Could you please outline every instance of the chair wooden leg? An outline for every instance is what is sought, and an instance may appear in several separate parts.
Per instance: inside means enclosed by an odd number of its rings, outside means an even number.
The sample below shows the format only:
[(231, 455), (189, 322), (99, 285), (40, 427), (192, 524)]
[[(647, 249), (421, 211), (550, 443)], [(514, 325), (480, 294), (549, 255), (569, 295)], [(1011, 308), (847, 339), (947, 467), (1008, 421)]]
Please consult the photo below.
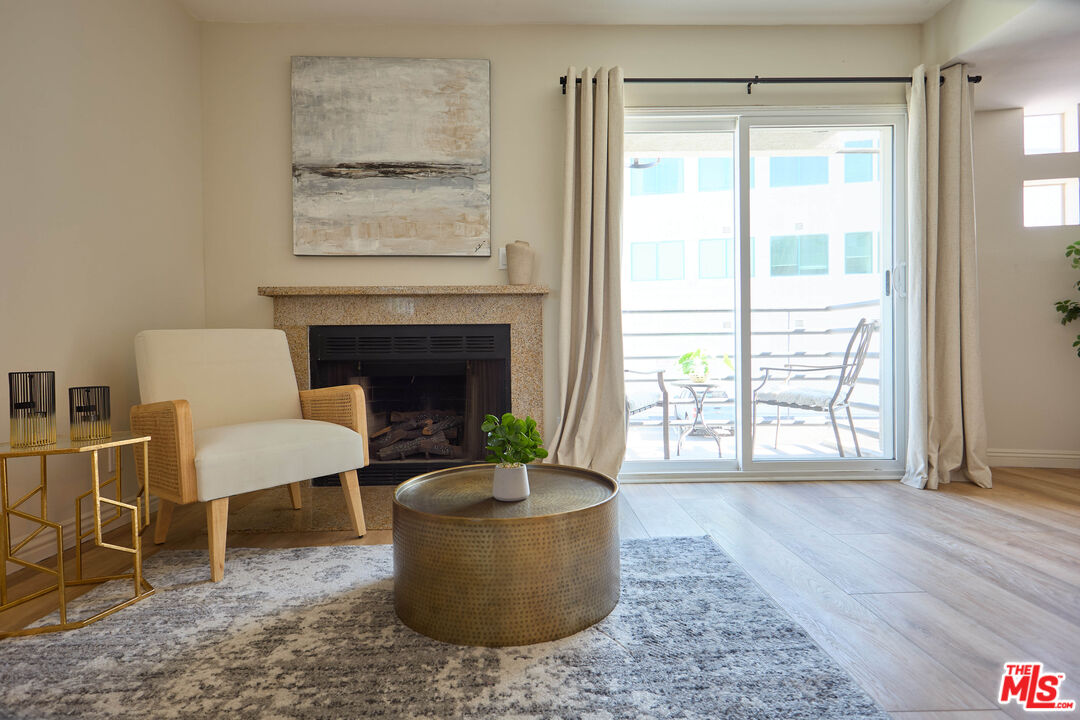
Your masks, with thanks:
[(829, 411), (837, 447), (840, 457), (846, 457), (842, 446), (839, 433), (834, 410), (830, 407)]
[(297, 510), (302, 508), (301, 489), (301, 481), (287, 484), (293, 509)]
[(862, 458), (861, 451), (857, 437), (856, 429), (854, 427), (852, 413), (849, 405), (846, 409), (849, 425), (856, 451), (857, 456)]
[(166, 540), (175, 505), (172, 501), (159, 498), (159, 503), (155, 521), (154, 534), (153, 538), (155, 544), (163, 544)]
[(364, 519), (362, 503), (356, 470), (339, 473), (341, 486), (345, 496), (346, 505), (355, 531), (358, 537), (363, 537), (366, 533), (366, 524)]
[(206, 505), (211, 573), (211, 580), (216, 583), (223, 578), (224, 572), (228, 509), (229, 497), (209, 501)]

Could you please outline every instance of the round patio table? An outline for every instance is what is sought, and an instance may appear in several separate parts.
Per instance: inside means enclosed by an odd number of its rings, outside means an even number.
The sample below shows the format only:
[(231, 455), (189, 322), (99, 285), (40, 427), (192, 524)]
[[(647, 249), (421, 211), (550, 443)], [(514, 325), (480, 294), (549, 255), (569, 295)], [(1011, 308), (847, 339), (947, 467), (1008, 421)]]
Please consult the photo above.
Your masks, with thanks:
[[(681, 433), (677, 444), (677, 455), (681, 455), (681, 448), (686, 437), (698, 431), (713, 438), (718, 446), (718, 455), (722, 458), (722, 438), (733, 436), (733, 431), (725, 426), (719, 426), (709, 425), (706, 421), (704, 413), (704, 403), (710, 392), (719, 387), (719, 383), (705, 382), (687, 382), (685, 383), (677, 383), (677, 386), (688, 390), (692, 395), (695, 408), (694, 422)], [(718, 393), (721, 399), (726, 399), (727, 395), (722, 390)]]

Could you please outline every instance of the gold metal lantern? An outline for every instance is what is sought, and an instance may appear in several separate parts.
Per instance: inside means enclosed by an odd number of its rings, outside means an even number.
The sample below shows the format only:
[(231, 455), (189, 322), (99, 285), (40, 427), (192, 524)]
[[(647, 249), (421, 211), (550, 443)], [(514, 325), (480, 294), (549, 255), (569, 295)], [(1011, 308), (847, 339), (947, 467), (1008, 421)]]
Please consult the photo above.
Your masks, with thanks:
[(69, 387), (70, 436), (72, 441), (81, 441), (111, 438), (111, 423), (110, 388), (106, 386)]
[(34, 371), (32, 372), (9, 372), (10, 446), (15, 447), (27, 447), (54, 444), (56, 440), (56, 424), (55, 371)]

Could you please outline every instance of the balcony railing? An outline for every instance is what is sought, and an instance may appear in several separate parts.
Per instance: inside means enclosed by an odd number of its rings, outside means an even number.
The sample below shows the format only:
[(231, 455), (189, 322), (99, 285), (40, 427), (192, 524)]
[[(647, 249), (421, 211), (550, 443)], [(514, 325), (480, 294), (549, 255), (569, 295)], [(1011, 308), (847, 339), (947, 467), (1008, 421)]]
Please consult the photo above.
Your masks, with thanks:
[[(868, 301), (811, 307), (755, 308), (751, 310), (751, 379), (755, 387), (763, 378), (762, 365), (776, 366), (788, 363), (832, 365), (843, 359), (847, 343), (860, 317), (879, 321), (880, 301)], [(691, 309), (632, 309), (623, 311), (625, 367), (640, 371), (666, 369), (672, 382), (682, 381), (676, 361), (684, 352), (701, 347), (714, 356), (711, 376), (714, 381), (734, 387), (735, 375), (722, 360), (725, 354), (734, 357), (734, 309), (695, 308)], [(852, 407), (863, 417), (880, 417), (880, 334), (875, 337), (854, 390)], [(795, 373), (788, 383), (806, 386), (835, 386), (839, 373)], [(791, 411), (786, 414), (789, 419), (814, 422), (828, 421), (820, 414)], [(657, 383), (655, 377), (631, 376), (626, 379), (628, 390)], [(712, 400), (709, 405), (732, 404), (731, 396)], [(759, 417), (759, 424), (774, 422), (770, 417)], [(673, 348), (669, 353), (658, 348)]]

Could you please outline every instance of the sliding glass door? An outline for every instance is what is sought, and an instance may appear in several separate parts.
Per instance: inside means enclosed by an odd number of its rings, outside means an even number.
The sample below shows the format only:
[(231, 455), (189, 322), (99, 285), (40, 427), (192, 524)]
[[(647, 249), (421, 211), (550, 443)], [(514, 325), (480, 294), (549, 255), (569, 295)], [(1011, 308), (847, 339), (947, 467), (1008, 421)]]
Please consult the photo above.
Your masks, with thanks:
[(736, 469), (736, 426), (735, 323), (737, 268), (736, 182), (734, 120), (715, 120), (696, 128), (683, 126), (627, 134), (623, 236), (623, 321), (628, 419), (627, 461), (654, 463), (658, 461), (705, 461)]
[(901, 426), (896, 339), (901, 324), (891, 286), (903, 248), (897, 248), (899, 189), (896, 137), (903, 137), (903, 114), (898, 112), (855, 110), (849, 111), (727, 114), (646, 112), (627, 115), (623, 238), (623, 306), (629, 448), (623, 474), (659, 472), (736, 472), (775, 475), (844, 469), (872, 473), (898, 469), (895, 428)]

